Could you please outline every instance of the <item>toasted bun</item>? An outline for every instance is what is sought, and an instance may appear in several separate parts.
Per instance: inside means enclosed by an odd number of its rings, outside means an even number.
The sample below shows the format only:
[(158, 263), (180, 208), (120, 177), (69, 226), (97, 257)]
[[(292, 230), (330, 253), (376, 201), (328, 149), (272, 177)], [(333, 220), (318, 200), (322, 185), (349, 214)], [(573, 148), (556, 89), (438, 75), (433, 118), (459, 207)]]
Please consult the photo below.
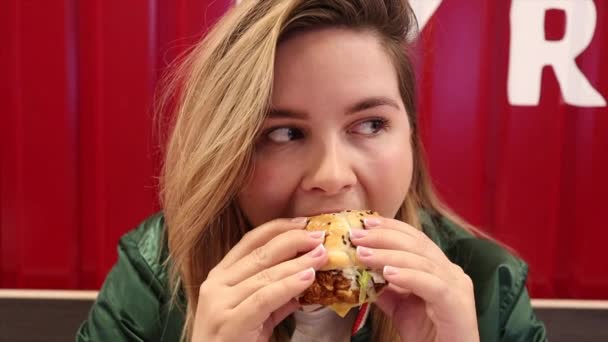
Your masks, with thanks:
[[(352, 308), (370, 301), (370, 297), (366, 295), (364, 301), (360, 302), (360, 294), (357, 274), (367, 271), (365, 265), (358, 260), (355, 247), (351, 244), (349, 230), (358, 229), (363, 229), (363, 218), (371, 216), (378, 216), (377, 212), (369, 211), (347, 210), (342, 212), (326, 214), (310, 217), (306, 229), (310, 231), (326, 231), (324, 245), (328, 255), (328, 262), (316, 272), (315, 281), (299, 298), (300, 303), (305, 305), (312, 304), (320, 304), (328, 307), (343, 317)], [(382, 278), (383, 283), (373, 283), (373, 288), (378, 294), (386, 285)]]
[(356, 256), (355, 249), (350, 240), (349, 234), (349, 230), (354, 229), (363, 229), (363, 218), (371, 216), (378, 216), (378, 214), (372, 211), (349, 210), (338, 213), (325, 214), (309, 218), (306, 229), (310, 231), (326, 231), (324, 245), (328, 254), (328, 261), (326, 265), (320, 269), (321, 271), (332, 270), (341, 270), (350, 267), (365, 267), (358, 260)]

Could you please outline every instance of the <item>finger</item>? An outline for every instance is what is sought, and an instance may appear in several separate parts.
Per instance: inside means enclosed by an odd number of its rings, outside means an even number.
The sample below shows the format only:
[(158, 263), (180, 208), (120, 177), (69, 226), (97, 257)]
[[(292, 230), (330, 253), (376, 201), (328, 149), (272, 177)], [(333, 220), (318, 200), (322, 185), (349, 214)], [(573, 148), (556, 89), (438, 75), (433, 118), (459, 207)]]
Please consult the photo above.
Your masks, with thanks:
[(319, 245), (323, 243), (324, 235), (324, 231), (318, 231), (312, 232), (301, 230), (292, 230), (283, 233), (273, 238), (266, 244), (257, 248), (240, 260), (235, 263), (230, 267), (224, 270), (225, 271), (221, 278), (226, 285), (233, 286), (256, 274), (287, 260), (295, 258), (300, 253), (308, 252)]
[(253, 275), (249, 278), (235, 286), (235, 294), (230, 305), (233, 307), (237, 306), (241, 301), (260, 289), (287, 277), (310, 268), (318, 269), (324, 265), (327, 261), (327, 254), (325, 249), (321, 243), (316, 248), (306, 254), (299, 257), (279, 264), (268, 269), (263, 270)]
[[(353, 244), (377, 248), (403, 250), (419, 254), (430, 258), (438, 262), (447, 263), (449, 260), (438, 246), (429, 238), (425, 234), (418, 232), (422, 235), (414, 235), (404, 232), (408, 229), (401, 229), (404, 227), (383, 226), (379, 227), (361, 230), (353, 229), (351, 232), (351, 240)], [(405, 223), (394, 220), (395, 221), (407, 226)]]
[[(410, 296), (409, 294), (403, 295), (393, 291), (392, 288), (384, 291), (382, 295), (378, 297), (377, 301), (375, 303), (384, 313), (391, 317), (395, 314), (397, 309), (401, 311), (406, 310), (405, 314), (401, 313), (402, 317), (405, 316), (407, 321), (416, 324), (415, 313), (418, 312), (424, 312), (425, 308), (425, 301), (416, 295)], [(418, 325), (412, 328), (420, 328)], [(417, 341), (422, 339), (412, 339)], [(413, 315), (408, 314), (410, 311)]]
[(383, 276), (388, 282), (394, 286), (405, 290), (409, 290), (429, 304), (437, 304), (441, 305), (446, 303), (450, 296), (449, 295), (450, 288), (447, 282), (433, 274), (418, 270), (405, 268), (401, 268), (390, 266), (386, 266), (383, 271)]
[(272, 313), (270, 319), (266, 320), (266, 321), (263, 327), (262, 340), (268, 340), (272, 334), (275, 327), (288, 316), (297, 310), (301, 305), (296, 299), (292, 299), (276, 311)]
[(356, 252), (358, 259), (364, 264), (372, 269), (383, 269), (387, 264), (395, 267), (411, 269), (433, 274), (442, 278), (447, 279), (449, 273), (448, 269), (444, 269), (433, 261), (425, 257), (418, 254), (405, 251), (381, 249), (374, 249), (362, 246), (358, 246)]
[(419, 254), (423, 253), (423, 246), (417, 239), (400, 231), (380, 228), (372, 230), (354, 229), (350, 231), (350, 239), (354, 246), (364, 246), (374, 248), (398, 250), (403, 250)]
[(364, 218), (364, 229), (374, 229), (378, 228), (389, 229), (400, 231), (404, 233), (413, 237), (422, 238), (427, 238), (427, 236), (420, 230), (402, 221), (394, 219), (382, 217), (377, 217), (373, 216)]
[(276, 311), (297, 296), (306, 290), (313, 282), (315, 278), (315, 270), (311, 268), (295, 274), (262, 288), (249, 297), (231, 311), (232, 315), (231, 319), (235, 320), (235, 326), (241, 326), (245, 330), (250, 330), (260, 326), (269, 318), (272, 313)]
[(253, 229), (243, 236), (243, 238), (231, 249), (217, 266), (218, 269), (226, 268), (238, 261), (255, 249), (265, 244), (277, 235), (291, 230), (304, 229), (306, 225), (306, 218), (295, 218), (293, 219), (276, 219), (268, 222), (258, 227)]
[(412, 292), (411, 290), (402, 288), (392, 284), (393, 283), (389, 283), (385, 291), (388, 292), (393, 293), (400, 296), (402, 298), (408, 297)]
[(398, 292), (393, 289), (399, 289), (398, 291), (402, 291), (398, 287), (391, 287), (392, 284), (389, 284), (382, 293), (378, 297), (375, 303), (378, 307), (390, 317), (392, 317), (396, 308), (398, 303), (404, 298), (408, 296), (412, 292)]
[(301, 307), (301, 305), (298, 301), (297, 299), (293, 298), (286, 304), (271, 314), (271, 320), (274, 324), (273, 328), (277, 325), (287, 317)]

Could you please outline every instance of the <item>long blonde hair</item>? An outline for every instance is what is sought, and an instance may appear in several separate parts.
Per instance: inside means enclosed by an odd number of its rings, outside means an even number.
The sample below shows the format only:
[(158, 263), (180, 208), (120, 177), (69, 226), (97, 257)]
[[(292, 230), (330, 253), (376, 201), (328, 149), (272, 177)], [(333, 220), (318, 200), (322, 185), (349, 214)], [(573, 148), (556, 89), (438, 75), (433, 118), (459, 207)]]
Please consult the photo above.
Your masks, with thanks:
[[(175, 114), (167, 144), (161, 178), (161, 199), (167, 227), (169, 276), (174, 302), (178, 300), (181, 290), (185, 298), (185, 322), (182, 339), (190, 340), (198, 299), (198, 289), (210, 271), (250, 228), (234, 200), (251, 171), (253, 149), (262, 123), (269, 107), (273, 84), (273, 69), (277, 45), (283, 40), (299, 32), (328, 27), (338, 27), (371, 32), (377, 36), (392, 59), (399, 78), (400, 90), (411, 125), (414, 172), (411, 187), (396, 218), (420, 228), (417, 211), (421, 208), (444, 216), (472, 232), (476, 231), (448, 209), (436, 196), (427, 170), (417, 124), (414, 75), (408, 47), (409, 38), (416, 34), (417, 26), (412, 10), (406, 0), (247, 0), (229, 10), (199, 44), (193, 48), (172, 75), (164, 96), (165, 103), (176, 101)], [(375, 307), (372, 312), (373, 340), (384, 341), (399, 340), (390, 320)], [(273, 340), (284, 340), (285, 336), (276, 331)]]

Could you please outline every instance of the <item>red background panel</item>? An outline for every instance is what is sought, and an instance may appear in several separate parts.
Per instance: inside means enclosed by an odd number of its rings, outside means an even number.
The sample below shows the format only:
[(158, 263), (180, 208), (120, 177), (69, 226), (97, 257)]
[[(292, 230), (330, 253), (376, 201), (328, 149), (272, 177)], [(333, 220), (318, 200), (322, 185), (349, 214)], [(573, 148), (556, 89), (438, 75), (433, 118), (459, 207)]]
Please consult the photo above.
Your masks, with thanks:
[[(159, 141), (153, 115), (154, 93), (160, 76), (170, 62), (194, 44), (230, 5), (229, 0), (153, 0), (29, 1), (9, 0), (0, 2), (0, 114), (0, 287), (97, 289), (116, 258), (116, 244), (120, 236), (158, 209), (157, 179), (160, 162)], [(519, 252), (531, 264), (530, 287), (533, 297), (608, 298), (608, 260), (603, 253), (608, 243), (608, 229), (603, 216), (608, 196), (608, 107), (580, 107), (567, 104), (552, 66), (543, 68), (539, 105), (521, 106), (509, 104), (508, 93), (512, 1), (474, 0), (466, 1), (444, 0), (423, 29), (416, 56), (422, 136), (428, 151), (431, 172), (442, 197), (463, 216)], [(593, 41), (576, 59), (576, 65), (604, 99), (608, 98), (608, 44), (608, 2), (595, 0), (597, 19)], [(546, 40), (562, 40), (570, 19), (558, 7), (548, 10), (542, 18)]]

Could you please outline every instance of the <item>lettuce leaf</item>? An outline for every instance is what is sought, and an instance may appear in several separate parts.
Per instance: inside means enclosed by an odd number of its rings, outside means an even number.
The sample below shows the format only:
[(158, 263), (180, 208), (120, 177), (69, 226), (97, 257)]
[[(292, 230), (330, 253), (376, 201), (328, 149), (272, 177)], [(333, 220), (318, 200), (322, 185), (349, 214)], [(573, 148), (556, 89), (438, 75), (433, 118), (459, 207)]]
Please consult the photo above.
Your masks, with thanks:
[(369, 286), (370, 288), (370, 283), (372, 278), (370, 274), (366, 270), (362, 270), (359, 274), (358, 280), (359, 290), (359, 304), (362, 304), (366, 299), (366, 298)]

